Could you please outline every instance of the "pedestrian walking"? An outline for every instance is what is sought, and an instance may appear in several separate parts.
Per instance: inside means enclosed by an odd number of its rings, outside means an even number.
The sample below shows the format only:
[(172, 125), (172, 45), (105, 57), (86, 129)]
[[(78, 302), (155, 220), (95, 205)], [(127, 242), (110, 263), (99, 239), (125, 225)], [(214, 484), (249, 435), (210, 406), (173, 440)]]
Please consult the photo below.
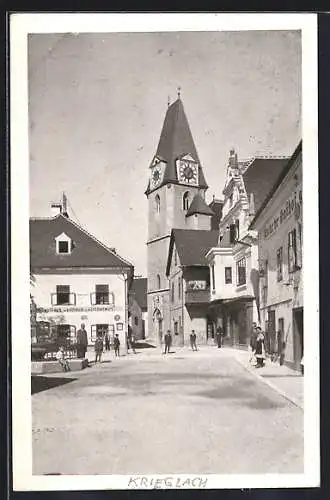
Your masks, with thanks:
[(172, 344), (172, 338), (170, 330), (167, 330), (167, 332), (164, 337), (165, 343), (165, 354), (170, 352), (171, 342)]
[(103, 351), (103, 341), (102, 334), (98, 334), (95, 343), (95, 362), (96, 364), (98, 360), (101, 364), (101, 360)]
[(251, 356), (249, 362), (253, 364), (256, 362), (255, 354), (257, 337), (258, 333), (257, 328), (257, 324), (254, 322), (253, 321), (252, 328), (250, 338), (250, 344)]
[(88, 345), (88, 342), (87, 333), (85, 329), (85, 324), (83, 323), (77, 333), (77, 357), (80, 359), (85, 357)]
[(114, 338), (114, 346), (115, 356), (118, 357), (120, 356), (120, 342), (118, 334), (116, 334)]
[(106, 351), (110, 351), (110, 336), (108, 332), (106, 332), (105, 335), (105, 349)]
[(264, 366), (265, 355), (265, 351), (264, 342), (265, 336), (260, 327), (257, 327), (257, 333), (255, 355), (257, 362), (256, 367), (259, 368)]
[(222, 327), (223, 326), (218, 326), (216, 330), (216, 337), (217, 347), (220, 348), (221, 348), (222, 344), (222, 338), (224, 335), (224, 331)]
[(65, 356), (64, 351), (64, 349), (61, 345), (56, 355), (56, 359), (57, 359), (64, 372), (70, 371), (70, 367), (68, 361)]
[(197, 339), (196, 334), (194, 330), (192, 330), (190, 336), (190, 344), (193, 351), (197, 351), (197, 347), (196, 342)]

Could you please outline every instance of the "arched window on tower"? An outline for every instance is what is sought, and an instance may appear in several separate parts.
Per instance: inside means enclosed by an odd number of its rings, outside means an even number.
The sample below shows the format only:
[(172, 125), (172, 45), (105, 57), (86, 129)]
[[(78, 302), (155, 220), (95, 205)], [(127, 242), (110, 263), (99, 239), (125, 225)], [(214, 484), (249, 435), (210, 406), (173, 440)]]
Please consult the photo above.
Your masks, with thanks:
[(182, 201), (183, 199), (183, 210), (188, 210), (189, 206), (189, 193), (188, 191), (184, 193), (183, 197)]
[(157, 274), (156, 281), (156, 285), (158, 290), (161, 289), (161, 279), (159, 274)]
[(155, 203), (156, 213), (160, 213), (160, 198), (158, 194), (155, 197)]

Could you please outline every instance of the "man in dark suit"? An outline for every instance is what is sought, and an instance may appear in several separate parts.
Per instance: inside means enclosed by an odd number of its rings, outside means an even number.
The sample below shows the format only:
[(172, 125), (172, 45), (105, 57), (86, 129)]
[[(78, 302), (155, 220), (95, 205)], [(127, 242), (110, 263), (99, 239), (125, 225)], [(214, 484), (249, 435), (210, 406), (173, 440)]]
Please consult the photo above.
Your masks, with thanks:
[(165, 343), (165, 354), (170, 352), (171, 342), (172, 344), (172, 338), (170, 330), (167, 330), (167, 334), (166, 332), (164, 339)]
[(81, 324), (81, 329), (78, 330), (77, 335), (77, 357), (80, 358), (85, 358), (86, 353), (87, 349), (88, 343), (87, 333), (85, 329), (85, 324)]

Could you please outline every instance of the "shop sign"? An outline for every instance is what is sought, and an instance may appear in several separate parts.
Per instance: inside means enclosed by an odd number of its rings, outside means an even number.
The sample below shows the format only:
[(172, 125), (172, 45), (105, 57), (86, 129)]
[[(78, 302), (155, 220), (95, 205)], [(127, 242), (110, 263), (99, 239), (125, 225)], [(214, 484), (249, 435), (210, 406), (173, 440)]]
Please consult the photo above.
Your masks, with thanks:
[(107, 312), (114, 311), (115, 309), (114, 305), (110, 305), (108, 306), (96, 307), (90, 306), (92, 307), (58, 307), (42, 308), (38, 308), (37, 311), (39, 313), (58, 313), (79, 312)]
[(302, 206), (302, 191), (300, 190), (299, 192), (295, 192), (286, 202), (282, 207), (275, 217), (272, 218), (270, 222), (265, 226), (264, 233), (264, 237), (265, 239), (272, 235), (275, 231), (276, 232), (283, 222), (285, 222), (293, 213), (297, 213), (298, 207)]

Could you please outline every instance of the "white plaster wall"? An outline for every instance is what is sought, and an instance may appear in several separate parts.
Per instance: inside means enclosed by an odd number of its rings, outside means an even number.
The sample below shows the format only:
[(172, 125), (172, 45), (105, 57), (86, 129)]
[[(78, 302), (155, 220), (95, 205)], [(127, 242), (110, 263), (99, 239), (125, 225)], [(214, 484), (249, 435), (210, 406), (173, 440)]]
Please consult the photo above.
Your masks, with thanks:
[[(34, 289), (34, 296), (38, 308), (46, 309), (42, 312), (38, 312), (38, 321), (45, 320), (43, 321), (51, 320), (59, 324), (69, 324), (75, 326), (77, 331), (80, 327), (81, 323), (85, 323), (86, 329), (90, 343), (92, 342), (91, 331), (91, 325), (104, 324), (114, 325), (115, 333), (118, 333), (122, 346), (125, 346), (125, 335), (128, 326), (127, 321), (127, 311), (125, 311), (125, 283), (123, 275), (111, 274), (106, 273), (102, 274), (40, 274), (36, 273), (37, 278), (36, 285)], [(90, 294), (95, 292), (95, 284), (109, 284), (109, 292), (114, 292), (114, 307), (110, 310), (104, 310), (105, 308), (110, 309), (107, 305), (92, 306), (90, 298)], [(51, 300), (51, 293), (56, 293), (56, 285), (70, 285), (70, 293), (76, 293), (76, 304), (71, 306), (60, 306), (52, 305)], [(117, 323), (123, 323), (123, 330), (117, 330)], [(87, 310), (92, 307), (92, 311)]]

